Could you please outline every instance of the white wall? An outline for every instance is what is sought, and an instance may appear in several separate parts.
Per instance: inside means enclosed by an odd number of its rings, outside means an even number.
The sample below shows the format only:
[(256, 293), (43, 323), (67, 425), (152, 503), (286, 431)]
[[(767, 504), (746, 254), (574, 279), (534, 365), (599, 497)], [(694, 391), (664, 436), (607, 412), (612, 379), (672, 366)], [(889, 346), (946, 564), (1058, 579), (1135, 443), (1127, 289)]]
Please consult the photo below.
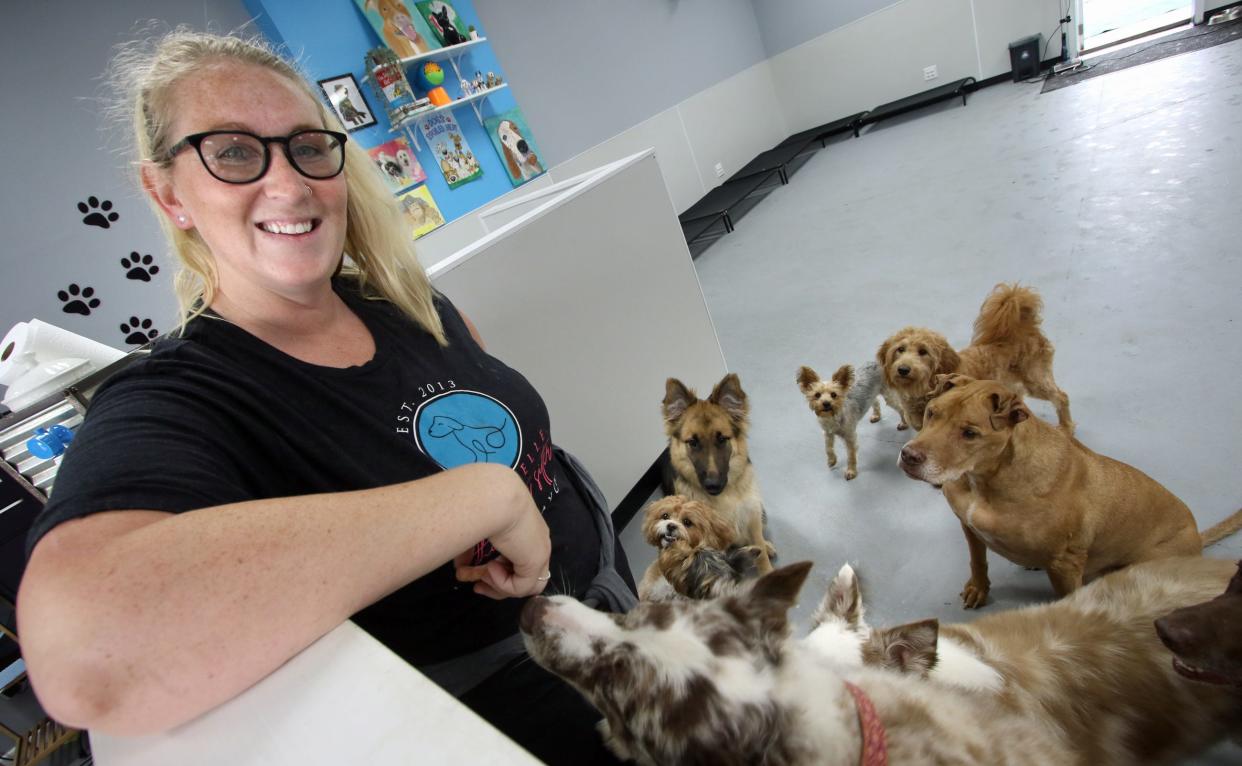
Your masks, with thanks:
[[(765, 61), (726, 79), (555, 166), (545, 176), (421, 238), (417, 244), (420, 261), (428, 268), (485, 234), (476, 214), (507, 202), (542, 185), (558, 182), (652, 147), (676, 213), (686, 209), (758, 154), (783, 140), (791, 132), (776, 94), (769, 63)], [(724, 166), (724, 178), (716, 177), (713, 166), (718, 162)]]

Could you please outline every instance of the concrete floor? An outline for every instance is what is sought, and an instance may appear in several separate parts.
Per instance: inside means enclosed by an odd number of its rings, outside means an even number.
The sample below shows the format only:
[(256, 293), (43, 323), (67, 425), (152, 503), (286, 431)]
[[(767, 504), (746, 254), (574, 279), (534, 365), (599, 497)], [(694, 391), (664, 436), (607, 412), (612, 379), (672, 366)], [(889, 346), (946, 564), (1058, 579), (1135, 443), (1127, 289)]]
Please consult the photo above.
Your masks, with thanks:
[[(781, 562), (817, 562), (794, 617), (802, 629), (835, 570), (847, 560), (860, 571), (871, 622), (880, 626), (933, 616), (950, 623), (1054, 597), (1045, 576), (990, 554), (991, 602), (980, 612), (964, 612), (957, 596), (968, 575), (967, 551), (958, 523), (938, 491), (905, 477), (895, 464), (903, 436), (890, 409), (879, 424), (860, 423), (859, 478), (846, 483), (842, 468), (827, 469), (822, 436), (793, 379), (801, 363), (828, 374), (843, 362), (867, 362), (883, 339), (905, 324), (928, 325), (965, 347), (980, 303), (994, 283), (1017, 280), (1039, 290), (1045, 301), (1044, 331), (1056, 345), (1055, 377), (1070, 397), (1080, 440), (1098, 452), (1138, 466), (1187, 502), (1203, 529), (1242, 506), (1242, 449), (1235, 376), (1242, 374), (1242, 217), (1237, 184), (1242, 177), (1242, 44), (1231, 43), (1131, 68), (1040, 96), (1040, 84), (998, 84), (974, 94), (965, 108), (958, 102), (878, 124), (858, 139), (845, 139), (818, 153), (695, 262), (729, 368), (739, 374), (753, 407), (751, 447)], [(632, 522), (621, 535), (637, 573), (655, 557)], [(1242, 558), (1242, 533), (1210, 549), (1210, 556)], [(1229, 745), (1195, 763), (1237, 763), (1242, 751)], [(1055, 420), (1051, 406), (1034, 400), (1035, 414)], [(705, 394), (715, 381), (687, 381)]]

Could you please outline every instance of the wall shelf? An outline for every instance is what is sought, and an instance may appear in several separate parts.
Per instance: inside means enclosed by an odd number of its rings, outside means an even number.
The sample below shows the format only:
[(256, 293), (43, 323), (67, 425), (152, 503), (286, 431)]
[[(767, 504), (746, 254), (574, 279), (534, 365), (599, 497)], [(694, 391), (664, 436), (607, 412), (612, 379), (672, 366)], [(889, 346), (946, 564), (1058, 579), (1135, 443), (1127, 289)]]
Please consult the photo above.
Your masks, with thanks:
[(423, 111), (409, 117), (397, 125), (390, 128), (390, 133), (398, 133), (405, 132), (417, 150), (421, 146), (417, 137), (416, 127), (422, 120), (434, 114), (469, 104), (472, 108), (480, 124), (483, 124), (480, 105), (481, 100), (508, 87), (506, 83), (501, 84), (462, 98), (455, 100), (451, 103)]

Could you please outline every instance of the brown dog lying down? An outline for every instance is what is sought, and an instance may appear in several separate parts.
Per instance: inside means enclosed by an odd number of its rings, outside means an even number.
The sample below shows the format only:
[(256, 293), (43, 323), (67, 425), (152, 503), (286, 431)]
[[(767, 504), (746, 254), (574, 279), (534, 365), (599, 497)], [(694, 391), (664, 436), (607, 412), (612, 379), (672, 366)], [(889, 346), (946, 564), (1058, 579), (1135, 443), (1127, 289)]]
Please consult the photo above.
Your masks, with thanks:
[(1155, 621), (1156, 632), (1163, 643), (1173, 654), (1172, 667), (1182, 675), (1199, 682), (1236, 688), (1242, 686), (1242, 561), (1223, 593), (1205, 602), (1181, 608)]
[(933, 377), (938, 374), (961, 373), (972, 377), (996, 380), (1020, 393), (1051, 402), (1055, 405), (1060, 426), (1073, 434), (1068, 396), (1056, 385), (1052, 370), (1054, 347), (1040, 330), (1042, 300), (1033, 290), (1013, 284), (998, 284), (985, 300), (975, 321), (971, 345), (957, 353), (942, 335), (926, 328), (906, 327), (885, 340), (876, 353), (883, 373), (886, 398), (899, 404), (906, 422), (917, 430), (922, 428), (924, 408), (934, 388)]
[[(887, 629), (870, 629), (858, 617), (863, 607), (856, 578), (838, 576), (829, 591), (843, 591), (843, 596), (825, 600), (824, 621), (806, 641), (845, 666), (879, 666), (925, 678), (930, 686), (962, 689), (1001, 710), (1045, 722), (1073, 752), (1073, 760), (1047, 763), (1117, 764), (1170, 763), (1192, 756), (1240, 730), (1242, 713), (1235, 690), (1183, 682), (1170, 663), (1170, 653), (1157, 638), (1150, 621), (1174, 607), (1195, 603), (1221, 590), (1234, 568), (1230, 561), (1195, 556), (1146, 562), (1109, 574), (1055, 603), (1000, 612), (963, 624), (939, 626), (935, 619)], [(816, 641), (821, 632), (838, 637), (834, 642)]]
[(1177, 497), (1138, 469), (1095, 453), (1060, 429), (1032, 416), (1020, 397), (998, 382), (952, 375), (940, 376), (926, 411), (922, 432), (903, 447), (898, 463), (910, 477), (943, 487), (944, 496), (961, 523), (969, 548), (971, 575), (961, 595), (967, 609), (984, 605), (989, 587), (986, 552), (989, 548), (1020, 565), (1045, 569), (1056, 593), (1061, 596), (1081, 587), (1084, 578), (1141, 561), (1172, 556), (1198, 554), (1204, 546), (1228, 534), (1229, 519), (1200, 537), (1190, 510)]

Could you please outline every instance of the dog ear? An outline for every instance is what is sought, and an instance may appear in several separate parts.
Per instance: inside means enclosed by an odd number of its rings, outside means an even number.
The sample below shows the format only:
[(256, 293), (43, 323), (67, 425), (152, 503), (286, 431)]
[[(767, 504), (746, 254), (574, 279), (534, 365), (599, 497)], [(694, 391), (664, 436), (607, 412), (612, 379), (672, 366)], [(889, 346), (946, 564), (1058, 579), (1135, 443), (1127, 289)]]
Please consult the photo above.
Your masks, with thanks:
[(1005, 428), (1011, 428), (1026, 420), (1030, 417), (1030, 413), (1019, 395), (1006, 391), (1005, 393), (997, 392), (990, 394), (992, 413), (989, 419), (991, 427), (995, 430), (999, 431)]
[(842, 366), (832, 375), (832, 380), (843, 387), (849, 387), (854, 382), (854, 372), (851, 365), (847, 364)]
[(809, 560), (792, 564), (773, 570), (759, 579), (751, 592), (752, 598), (767, 604), (770, 609), (779, 611), (783, 618), (788, 609), (796, 603), (797, 597), (813, 565)]
[(736, 373), (729, 373), (714, 387), (709, 398), (709, 401), (722, 407), (737, 425), (745, 422), (749, 408), (747, 396), (740, 385), (740, 379)]
[(753, 578), (757, 576), (758, 560), (763, 550), (758, 546), (736, 546), (730, 546), (726, 553), (726, 559), (740, 580)]
[(857, 627), (862, 624), (864, 611), (858, 579), (852, 567), (848, 563), (843, 565), (831, 583), (812, 620), (812, 627), (818, 626), (830, 615), (837, 617), (851, 627)]
[(960, 374), (955, 373), (947, 374), (941, 373), (933, 376), (932, 381), (933, 387), (928, 399), (937, 397), (946, 392), (956, 387), (964, 386), (974, 381), (976, 379)]
[(801, 366), (798, 371), (797, 380), (800, 389), (804, 394), (809, 392), (812, 385), (820, 381), (820, 378), (815, 370), (807, 366)]
[(670, 424), (675, 423), (684, 414), (688, 407), (698, 400), (693, 390), (689, 389), (677, 379), (669, 377), (666, 382), (666, 392), (663, 401), (663, 412), (665, 421)]
[(960, 358), (958, 354), (952, 347), (945, 338), (941, 336), (936, 338), (937, 366), (935, 372), (940, 373), (953, 373), (960, 367)]
[(723, 550), (733, 544), (736, 533), (734, 524), (708, 505), (699, 502), (696, 515), (703, 527), (704, 536), (703, 545)]
[(877, 664), (883, 667), (925, 677), (937, 663), (938, 620), (931, 619), (882, 630), (874, 630), (863, 648), (864, 664)]
[(877, 361), (882, 369), (887, 367), (888, 361), (888, 355), (891, 348), (894, 344), (897, 336), (894, 335), (884, 341), (877, 350), (876, 355)]

